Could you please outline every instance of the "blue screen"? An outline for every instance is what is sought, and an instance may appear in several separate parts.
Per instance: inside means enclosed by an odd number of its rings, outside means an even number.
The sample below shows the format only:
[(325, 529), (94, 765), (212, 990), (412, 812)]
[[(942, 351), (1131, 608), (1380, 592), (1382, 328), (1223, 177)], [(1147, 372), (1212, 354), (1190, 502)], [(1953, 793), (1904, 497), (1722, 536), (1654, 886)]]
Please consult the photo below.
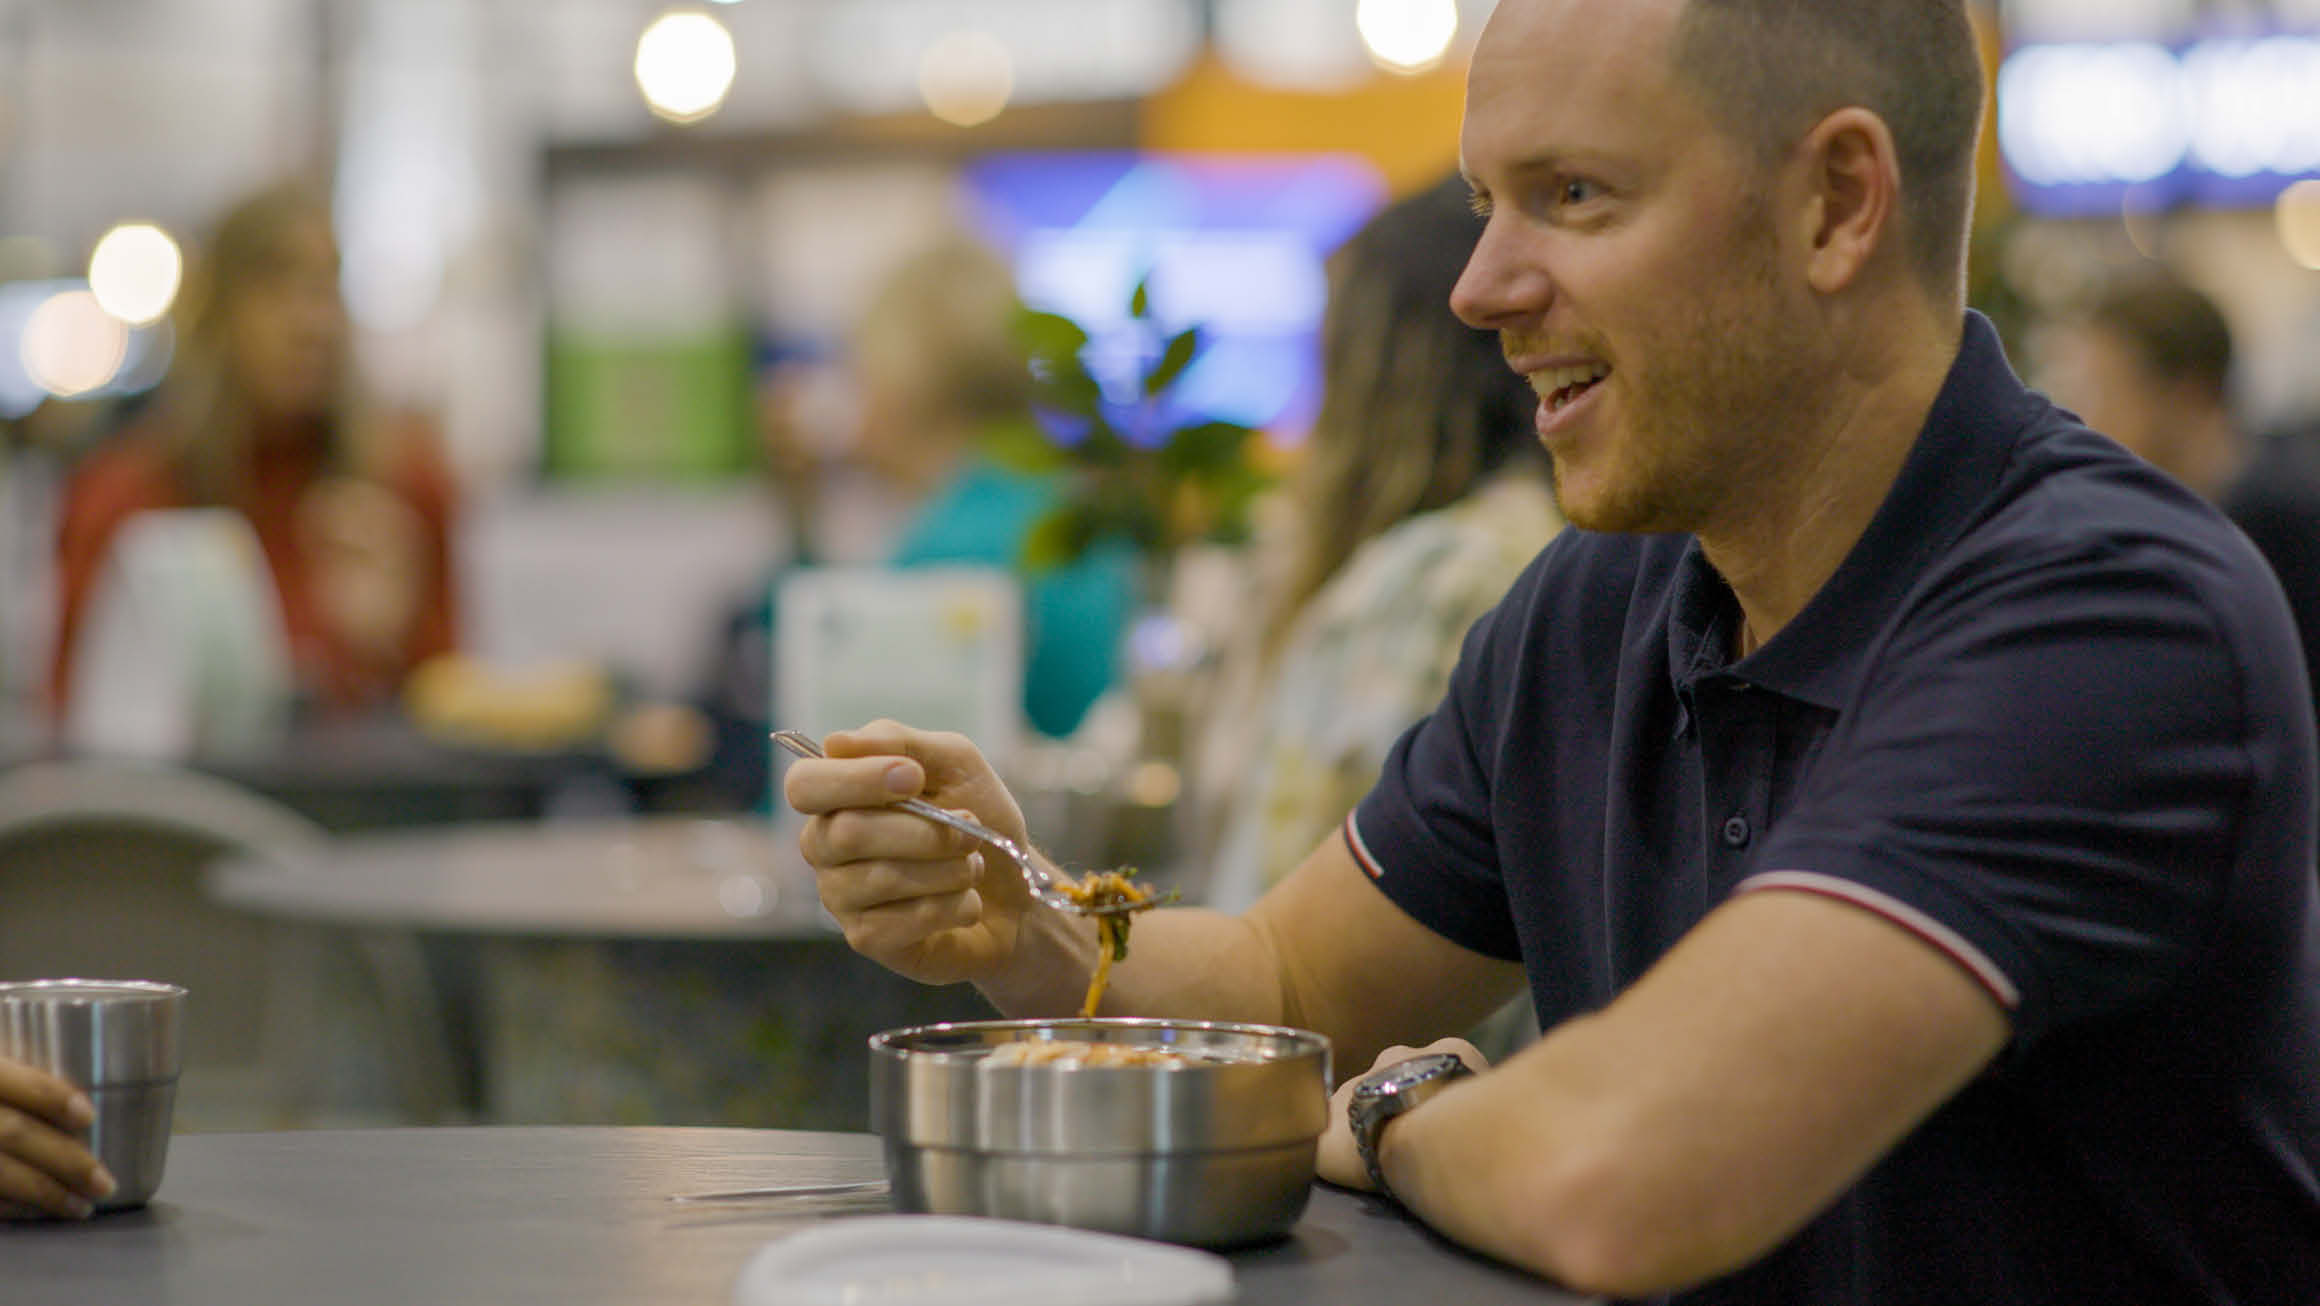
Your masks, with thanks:
[(1022, 298), (1034, 308), (1067, 314), (1090, 332), (1087, 363), (1112, 399), (1131, 400), (1139, 359), (1153, 344), (1127, 312), (1134, 286), (1149, 278), (1151, 313), (1165, 331), (1199, 324), (1209, 344), (1172, 396), (1176, 408), (1270, 430), (1283, 439), (1300, 435), (1319, 404), (1318, 330), (1326, 295), (1323, 260), (1387, 199), (1386, 186), (1368, 162), (1351, 156), (1067, 152), (990, 155), (968, 167), (965, 178), (970, 221), (1012, 260)]

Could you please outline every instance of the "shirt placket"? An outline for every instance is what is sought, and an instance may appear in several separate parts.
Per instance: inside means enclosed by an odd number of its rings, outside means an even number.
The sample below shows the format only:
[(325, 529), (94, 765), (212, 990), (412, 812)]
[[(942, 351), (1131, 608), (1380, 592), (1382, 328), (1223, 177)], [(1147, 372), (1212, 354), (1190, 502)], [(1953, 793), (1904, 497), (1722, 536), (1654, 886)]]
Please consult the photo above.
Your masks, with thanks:
[(1701, 752), (1701, 826), (1711, 902), (1738, 881), (1751, 866), (1754, 850), (1763, 841), (1769, 816), (1770, 769), (1774, 756), (1773, 695), (1731, 677), (1713, 677), (1696, 684), (1693, 691), (1694, 723)]

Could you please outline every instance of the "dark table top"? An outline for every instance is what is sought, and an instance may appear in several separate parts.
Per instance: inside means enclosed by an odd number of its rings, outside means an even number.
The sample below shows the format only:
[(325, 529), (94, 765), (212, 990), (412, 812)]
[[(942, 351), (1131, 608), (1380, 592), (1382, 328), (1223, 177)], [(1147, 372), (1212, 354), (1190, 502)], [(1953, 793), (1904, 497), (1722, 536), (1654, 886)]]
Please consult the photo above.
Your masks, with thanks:
[[(448, 1306), (574, 1306), (729, 1302), (739, 1270), (764, 1243), (843, 1213), (885, 1210), (883, 1200), (799, 1201), (724, 1206), (672, 1205), (669, 1195), (779, 1183), (842, 1182), (882, 1175), (872, 1135), (723, 1129), (579, 1128), (466, 1128), (186, 1135), (173, 1140), (164, 1182), (152, 1206), (83, 1223), (0, 1224), (0, 1298), (14, 1306), (79, 1306), (99, 1302), (166, 1302), (174, 1306), (244, 1306), (268, 1302)], [(1231, 1253), (1241, 1302), (1348, 1306), (1454, 1302), (1467, 1306), (1577, 1306), (1581, 1299), (1447, 1244), (1390, 1205), (1321, 1185), (1289, 1239)]]

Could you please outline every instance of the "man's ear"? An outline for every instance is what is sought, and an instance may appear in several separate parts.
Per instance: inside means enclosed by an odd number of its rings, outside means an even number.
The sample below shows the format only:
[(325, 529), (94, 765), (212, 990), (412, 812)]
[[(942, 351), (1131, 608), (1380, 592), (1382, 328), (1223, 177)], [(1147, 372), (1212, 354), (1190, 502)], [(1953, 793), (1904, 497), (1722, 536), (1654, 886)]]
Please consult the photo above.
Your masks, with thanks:
[(1807, 136), (1800, 146), (1807, 199), (1807, 277), (1814, 288), (1826, 295), (1849, 286), (1882, 247), (1898, 238), (1900, 173), (1895, 144), (1884, 121), (1864, 108), (1850, 107), (1829, 114)]

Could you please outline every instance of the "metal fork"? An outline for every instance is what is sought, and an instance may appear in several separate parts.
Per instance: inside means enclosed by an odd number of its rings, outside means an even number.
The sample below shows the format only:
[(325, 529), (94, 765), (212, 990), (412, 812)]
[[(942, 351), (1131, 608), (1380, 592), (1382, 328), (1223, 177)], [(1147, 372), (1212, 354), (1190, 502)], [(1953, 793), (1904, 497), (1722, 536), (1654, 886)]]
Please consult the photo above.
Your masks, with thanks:
[[(1159, 905), (1161, 897), (1155, 896), (1139, 902), (1089, 906), (1069, 895), (1060, 877), (1036, 861), (1016, 842), (979, 822), (917, 797), (898, 799), (895, 806), (961, 832), (987, 845), (1018, 868), (1033, 896), (1042, 903), (1057, 910), (1091, 916), (1124, 916)], [(813, 739), (797, 731), (784, 729), (771, 732), (774, 741), (799, 757), (819, 759), (827, 755)]]

